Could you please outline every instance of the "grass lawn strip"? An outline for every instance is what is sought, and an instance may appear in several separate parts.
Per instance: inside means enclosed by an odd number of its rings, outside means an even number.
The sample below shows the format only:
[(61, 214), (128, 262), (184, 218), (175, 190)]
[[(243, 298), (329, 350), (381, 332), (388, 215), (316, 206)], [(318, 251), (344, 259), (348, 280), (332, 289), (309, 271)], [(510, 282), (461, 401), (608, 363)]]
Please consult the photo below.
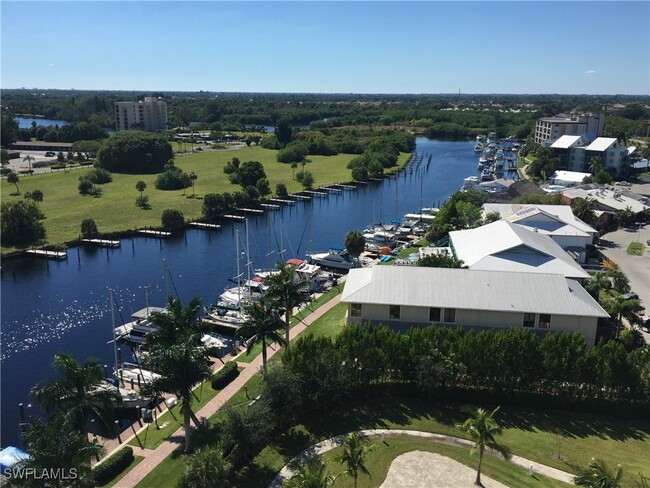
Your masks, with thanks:
[(631, 242), (628, 246), (626, 250), (627, 254), (641, 256), (644, 254), (645, 248), (644, 244), (640, 242)]
[(182, 476), (185, 469), (184, 461), (185, 457), (177, 450), (165, 459), (153, 470), (134, 487), (139, 488), (144, 488), (149, 487), (154, 488), (171, 487), (175, 486)]
[[(83, 196), (78, 192), (79, 177), (88, 173), (93, 168), (21, 176), (19, 184), (20, 195), (12, 195), (16, 188), (2, 180), (1, 202), (23, 200), (25, 193), (37, 189), (43, 191), (44, 199), (39, 205), (46, 217), (44, 221), (47, 243), (58, 244), (74, 240), (79, 237), (81, 220), (94, 219), (100, 232), (104, 235), (147, 227), (161, 227), (161, 213), (166, 209), (179, 209), (187, 221), (199, 218), (202, 213), (202, 199), (205, 194), (242, 191), (241, 186), (231, 184), (223, 170), (224, 166), (234, 157), (238, 157), (242, 162), (252, 160), (260, 161), (264, 166), (272, 192), (278, 183), (284, 183), (291, 193), (302, 189), (301, 184), (291, 178), (293, 171), (289, 164), (279, 163), (276, 159), (277, 151), (256, 147), (244, 147), (238, 150), (209, 151), (177, 156), (175, 164), (185, 172), (193, 172), (198, 176), (194, 189), (164, 191), (155, 189), (156, 174), (131, 174), (113, 173), (113, 182), (99, 186), (102, 191), (101, 197)], [(346, 165), (356, 155), (340, 154), (335, 156), (311, 156), (305, 168), (313, 174), (317, 186), (352, 180)], [(139, 193), (134, 186), (141, 180), (147, 184), (144, 194), (149, 197), (150, 210), (142, 210), (134, 204)], [(408, 159), (409, 153), (401, 153), (398, 162), (401, 167)], [(3, 252), (12, 252), (14, 248), (3, 248)]]
[(109, 488), (113, 486), (118, 482), (145, 458), (141, 456), (135, 455), (134, 454), (134, 458), (130, 465), (110, 482), (104, 485), (96, 485), (102, 487)]

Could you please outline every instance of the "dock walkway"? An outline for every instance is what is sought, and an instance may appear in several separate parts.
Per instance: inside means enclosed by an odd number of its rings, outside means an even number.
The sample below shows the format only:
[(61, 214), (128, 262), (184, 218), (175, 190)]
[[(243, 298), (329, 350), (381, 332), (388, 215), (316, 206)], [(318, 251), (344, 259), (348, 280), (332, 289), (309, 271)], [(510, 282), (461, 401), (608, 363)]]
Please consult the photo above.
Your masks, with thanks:
[(67, 259), (67, 252), (55, 251), (40, 249), (31, 249), (26, 251), (27, 253), (50, 259), (62, 260)]

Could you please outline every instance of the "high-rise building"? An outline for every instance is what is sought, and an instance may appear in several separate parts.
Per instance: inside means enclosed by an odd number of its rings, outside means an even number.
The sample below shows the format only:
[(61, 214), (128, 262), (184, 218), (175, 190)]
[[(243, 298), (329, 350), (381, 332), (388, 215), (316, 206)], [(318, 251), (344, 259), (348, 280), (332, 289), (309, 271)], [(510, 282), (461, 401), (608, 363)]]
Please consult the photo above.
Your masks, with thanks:
[(115, 105), (116, 130), (140, 129), (150, 131), (157, 131), (166, 129), (167, 125), (167, 103), (160, 98), (150, 97), (145, 97), (145, 99), (137, 102), (116, 102)]

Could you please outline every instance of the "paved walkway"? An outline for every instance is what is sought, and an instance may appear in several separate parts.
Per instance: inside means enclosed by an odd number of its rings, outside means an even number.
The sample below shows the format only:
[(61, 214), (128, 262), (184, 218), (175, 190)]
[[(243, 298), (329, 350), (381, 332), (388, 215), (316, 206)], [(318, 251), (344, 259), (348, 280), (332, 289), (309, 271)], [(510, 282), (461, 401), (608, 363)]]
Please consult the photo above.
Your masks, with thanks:
[[(146, 458), (141, 462), (114, 486), (118, 488), (131, 488), (135, 486), (182, 443), (184, 439), (184, 433), (183, 428), (179, 428), (172, 436), (153, 451), (134, 447), (134, 455), (142, 455)], [(240, 390), (251, 377), (262, 368), (262, 356), (261, 354), (250, 363), (237, 363), (245, 367), (238, 377), (219, 393), (196, 413), (198, 418), (204, 417), (209, 418), (223, 406), (236, 392)], [(290, 329), (290, 339), (293, 339), (303, 332), (309, 325), (340, 302), (340, 295), (338, 295), (312, 313), (301, 322)], [(267, 348), (268, 360), (281, 348), (276, 345), (272, 345)], [(123, 443), (113, 449), (115, 450), (125, 445)], [(126, 442), (134, 438), (131, 436)]]
[[(383, 437), (413, 437), (465, 448), (470, 448), (475, 444), (471, 441), (451, 436), (427, 432), (398, 429), (370, 429), (358, 431), (361, 435), (371, 437), (371, 436), (380, 437), (383, 441)], [(289, 466), (304, 463), (313, 457), (329, 451), (339, 446), (344, 435), (340, 435), (320, 442), (308, 448), (295, 457), (286, 465), (282, 469), (269, 486), (269, 488), (282, 488), (283, 481), (292, 477), (293, 471)], [(512, 463), (535, 473), (539, 474), (571, 484), (575, 475), (514, 455), (508, 460)], [(498, 454), (489, 449), (485, 452), (498, 457)]]

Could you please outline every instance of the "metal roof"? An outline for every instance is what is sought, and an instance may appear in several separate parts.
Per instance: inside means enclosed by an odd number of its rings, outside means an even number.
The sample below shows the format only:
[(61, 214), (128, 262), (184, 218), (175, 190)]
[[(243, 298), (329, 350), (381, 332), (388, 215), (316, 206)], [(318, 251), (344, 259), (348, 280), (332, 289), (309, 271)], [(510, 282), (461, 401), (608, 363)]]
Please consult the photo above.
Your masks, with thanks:
[(638, 213), (650, 207), (637, 200), (625, 195), (622, 191), (603, 187), (592, 188), (586, 185), (581, 187), (564, 190), (562, 194), (569, 199), (580, 198), (594, 198), (602, 207), (606, 207), (613, 210), (624, 210), (629, 206), (633, 212)]
[(348, 274), (341, 300), (346, 303), (354, 303), (466, 309), (471, 310), (544, 313), (575, 316), (604, 317), (609, 316), (578, 282), (557, 274), (519, 273), (467, 269), (385, 266), (375, 266), (370, 268), (354, 269)]
[(601, 152), (605, 151), (613, 144), (618, 140), (615, 138), (597, 137), (591, 144), (584, 149), (587, 151), (596, 151)]
[(579, 266), (551, 237), (519, 225), (504, 220), (500, 220), (474, 229), (449, 232), (449, 236), (455, 255), (471, 268), (482, 269), (492, 269), (521, 272), (525, 271), (543, 273), (559, 273), (570, 278), (586, 278), (590, 275)]
[(575, 183), (581, 183), (587, 177), (592, 175), (589, 173), (577, 172), (571, 171), (557, 170), (551, 175), (550, 180), (558, 180), (565, 181)]
[(578, 135), (563, 135), (554, 142), (550, 147), (554, 149), (567, 149), (573, 146), (577, 142), (582, 138)]

